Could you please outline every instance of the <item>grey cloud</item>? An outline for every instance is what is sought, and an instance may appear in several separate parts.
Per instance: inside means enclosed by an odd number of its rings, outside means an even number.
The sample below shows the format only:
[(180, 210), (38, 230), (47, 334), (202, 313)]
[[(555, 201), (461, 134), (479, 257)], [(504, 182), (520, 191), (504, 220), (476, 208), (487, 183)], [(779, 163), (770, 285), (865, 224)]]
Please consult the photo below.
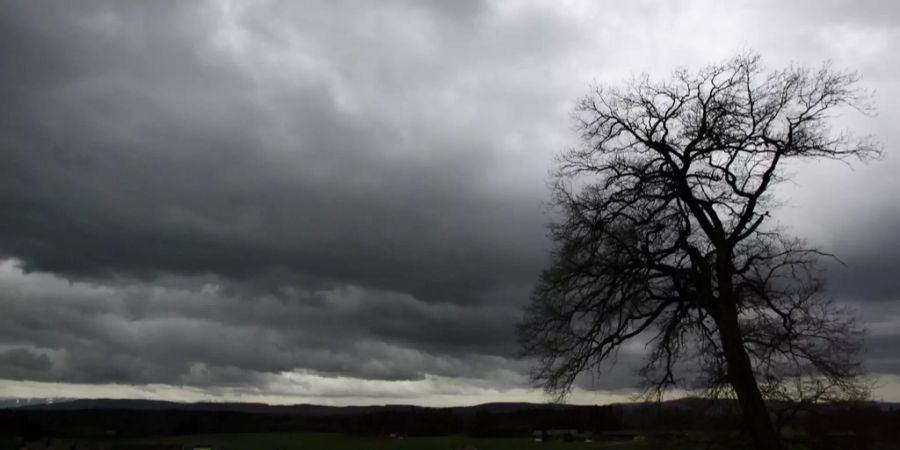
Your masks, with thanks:
[(829, 293), (839, 299), (854, 301), (870, 301), (888, 303), (900, 300), (900, 279), (897, 275), (900, 271), (900, 212), (895, 197), (876, 188), (869, 191), (875, 193), (874, 200), (869, 200), (870, 205), (854, 205), (831, 210), (823, 215), (829, 223), (830, 244), (819, 245), (826, 251), (834, 253), (839, 260), (824, 258), (826, 279)]
[[(872, 373), (879, 374), (895, 374), (900, 373), (900, 358), (896, 349), (900, 346), (900, 332), (897, 333), (881, 335), (869, 336), (867, 340), (868, 351), (866, 353), (866, 369)], [(900, 316), (897, 321), (896, 325), (900, 325)]]
[[(170, 13), (197, 26), (170, 26), (167, 14), (80, 10), (54, 18), (53, 34), (44, 28), (44, 14), (18, 14), (15, 7), (3, 17), (12, 23), (4, 53), (36, 55), (18, 60), (19, 70), (4, 71), (2, 116), (9, 118), (3, 129), (3, 220), (0, 252), (22, 259), (29, 269), (100, 278), (120, 274), (147, 278), (167, 273), (211, 273), (244, 280), (266, 277), (265, 285), (280, 275), (328, 286), (347, 282), (458, 302), (474, 302), (481, 293), (528, 284), (543, 260), (541, 196), (495, 193), (478, 185), (515, 172), (514, 167), (499, 167), (491, 151), (498, 137), (470, 122), (447, 128), (447, 122), (391, 123), (392, 110), (351, 112), (340, 105), (341, 76), (362, 76), (352, 67), (336, 67), (337, 74), (296, 74), (291, 84), (274, 76), (261, 80), (216, 48), (214, 26), (188, 14)], [(375, 95), (385, 82), (415, 80), (416, 60), (399, 61), (387, 77), (345, 95)], [(443, 102), (424, 97), (409, 102), (431, 102), (438, 108), (464, 107), (451, 98)], [(333, 30), (312, 30), (303, 39), (326, 39)], [(133, 33), (132, 20), (142, 24)]]
[[(400, 380), (422, 379), (426, 375), (490, 380), (502, 371), (520, 371), (523, 365), (511, 358), (514, 351), (511, 329), (515, 316), (505, 307), (464, 308), (453, 303), (429, 304), (404, 295), (350, 288), (275, 296), (261, 293), (255, 298), (233, 297), (213, 285), (197, 285), (193, 288), (167, 287), (163, 283), (114, 286), (71, 283), (50, 275), (27, 275), (7, 264), (0, 285), (0, 305), (5, 313), (0, 318), (0, 342), (31, 346), (52, 356), (54, 366), (31, 378), (49, 381), (188, 384), (201, 386), (252, 385), (270, 375), (299, 370), (365, 379)], [(23, 351), (17, 350), (3, 358), (12, 362), (6, 376), (30, 367)]]
[(829, 264), (828, 291), (838, 298), (863, 299), (872, 301), (893, 302), (900, 299), (900, 280), (896, 277), (900, 270), (900, 246), (895, 247), (886, 245), (883, 251), (866, 255), (855, 254), (845, 259), (846, 265), (835, 263)]
[(779, 7), (787, 7), (793, 10), (798, 15), (804, 15), (819, 23), (846, 23), (867, 26), (890, 27), (895, 28), (900, 26), (900, 6), (893, 2), (883, 2), (875, 0), (860, 1), (842, 0), (830, 0), (824, 1), (804, 0), (786, 5), (782, 3), (773, 2)]
[(11, 379), (26, 379), (30, 380), (37, 379), (43, 379), (52, 368), (52, 363), (49, 357), (45, 353), (36, 352), (26, 348), (18, 347), (0, 352), (0, 378)]

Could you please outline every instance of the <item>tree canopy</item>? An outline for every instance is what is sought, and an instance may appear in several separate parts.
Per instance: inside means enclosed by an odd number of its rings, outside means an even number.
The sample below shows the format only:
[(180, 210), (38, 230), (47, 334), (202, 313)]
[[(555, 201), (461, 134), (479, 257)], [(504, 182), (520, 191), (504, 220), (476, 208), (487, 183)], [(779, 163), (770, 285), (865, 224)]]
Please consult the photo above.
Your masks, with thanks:
[(550, 393), (562, 399), (582, 372), (600, 370), (626, 340), (639, 339), (648, 344), (650, 355), (642, 374), (655, 392), (675, 386), (736, 394), (757, 448), (778, 447), (765, 399), (817, 400), (858, 395), (860, 331), (849, 314), (825, 296), (819, 262), (824, 253), (787, 234), (772, 218), (777, 202), (772, 190), (786, 179), (785, 164), (792, 160), (825, 159), (840, 160), (877, 158), (881, 152), (874, 140), (829, 129), (830, 114), (844, 109), (867, 112), (866, 95), (857, 87), (858, 75), (824, 66), (816, 71), (795, 65), (782, 70), (765, 70), (756, 54), (745, 54), (695, 72), (677, 70), (670, 79), (659, 81), (641, 75), (621, 87), (598, 87), (579, 101), (575, 112), (582, 145), (560, 154), (554, 175), (553, 200), (558, 218), (549, 231), (555, 248), (549, 267), (543, 272), (518, 330), (523, 353), (538, 360), (532, 377)]

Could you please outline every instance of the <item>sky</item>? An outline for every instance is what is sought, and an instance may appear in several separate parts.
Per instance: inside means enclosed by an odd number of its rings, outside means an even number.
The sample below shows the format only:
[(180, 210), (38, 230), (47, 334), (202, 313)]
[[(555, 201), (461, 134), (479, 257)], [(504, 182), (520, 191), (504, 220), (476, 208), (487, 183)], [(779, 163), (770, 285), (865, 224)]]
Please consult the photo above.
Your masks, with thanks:
[[(0, 397), (89, 397), (286, 403), (463, 405), (495, 401), (547, 401), (528, 381), (529, 361), (518, 358), (514, 327), (539, 272), (548, 262), (549, 172), (555, 155), (578, 143), (571, 112), (593, 84), (617, 85), (635, 73), (664, 78), (677, 68), (696, 69), (746, 51), (757, 51), (767, 67), (832, 65), (859, 72), (877, 115), (836, 114), (833, 127), (873, 136), (884, 145), (885, 159), (867, 164), (813, 162), (791, 168), (791, 182), (778, 187), (783, 205), (774, 216), (787, 230), (840, 257), (845, 265), (829, 265), (829, 295), (853, 308), (868, 331), (865, 364), (876, 383), (873, 398), (900, 402), (900, 157), (893, 145), (900, 140), (900, 3), (880, 1), (393, 1), (66, 1), (50, 2), (0, 1), (0, 349)], [(623, 348), (615, 366), (579, 381), (571, 402), (604, 403), (633, 399), (644, 347), (634, 342)]]

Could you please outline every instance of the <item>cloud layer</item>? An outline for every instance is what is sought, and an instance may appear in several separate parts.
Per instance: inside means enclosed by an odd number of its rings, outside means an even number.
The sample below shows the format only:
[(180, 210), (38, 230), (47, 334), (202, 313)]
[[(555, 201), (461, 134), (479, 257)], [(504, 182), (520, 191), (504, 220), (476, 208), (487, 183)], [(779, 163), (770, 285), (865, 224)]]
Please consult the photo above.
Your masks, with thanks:
[[(837, 66), (859, 68), (881, 114), (876, 118), (840, 117), (837, 123), (894, 143), (900, 62), (891, 45), (900, 35), (900, 15), (881, 2), (745, 3), (726, 8), (714, 2), (636, 3), (613, 8), (588, 2), (354, 2), (267, 2), (9, 3), (0, 13), (0, 217), (0, 379), (30, 382), (185, 386), (207, 392), (240, 388), (268, 395), (292, 384), (309, 386), (301, 395), (329, 397), (344, 392), (389, 392), (401, 397), (523, 391), (528, 363), (517, 359), (512, 330), (534, 278), (546, 260), (546, 176), (555, 153), (574, 142), (568, 112), (591, 81), (616, 82), (635, 71), (664, 75), (677, 66), (700, 66), (752, 46), (771, 64), (817, 64), (830, 57)], [(900, 221), (898, 164), (889, 147), (887, 161), (855, 169), (828, 164), (799, 167), (779, 218), (800, 234), (839, 254), (848, 265), (831, 267), (832, 291), (840, 300), (856, 303), (873, 330), (869, 361), (876, 374), (900, 374), (889, 349), (900, 343), (898, 324)], [(624, 351), (618, 369), (582, 384), (588, 390), (629, 389), (641, 349)]]

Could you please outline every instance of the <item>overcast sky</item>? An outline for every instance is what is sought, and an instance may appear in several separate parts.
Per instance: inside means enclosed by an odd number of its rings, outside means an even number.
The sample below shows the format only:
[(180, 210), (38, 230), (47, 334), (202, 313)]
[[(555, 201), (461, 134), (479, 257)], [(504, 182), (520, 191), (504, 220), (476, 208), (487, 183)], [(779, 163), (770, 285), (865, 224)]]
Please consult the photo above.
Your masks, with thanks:
[[(769, 66), (833, 64), (858, 71), (879, 115), (835, 117), (835, 127), (877, 136), (888, 157), (870, 165), (812, 164), (794, 169), (793, 183), (781, 187), (785, 206), (776, 217), (794, 232), (839, 255), (848, 266), (831, 268), (831, 294), (856, 308), (869, 331), (867, 367), (880, 379), (875, 398), (900, 401), (900, 158), (893, 147), (900, 139), (900, 3), (880, 1), (492, 1), (329, 1), (0, 2), (0, 397), (132, 397), (352, 404), (411, 403), (433, 405), (545, 399), (526, 383), (527, 362), (517, 360), (513, 329), (536, 276), (547, 260), (547, 178), (553, 155), (575, 143), (571, 110), (593, 82), (614, 84), (642, 71), (662, 78), (678, 67), (696, 68), (751, 49)], [(599, 403), (629, 398), (642, 348), (638, 343), (625, 348), (615, 369), (581, 383), (572, 401)]]

